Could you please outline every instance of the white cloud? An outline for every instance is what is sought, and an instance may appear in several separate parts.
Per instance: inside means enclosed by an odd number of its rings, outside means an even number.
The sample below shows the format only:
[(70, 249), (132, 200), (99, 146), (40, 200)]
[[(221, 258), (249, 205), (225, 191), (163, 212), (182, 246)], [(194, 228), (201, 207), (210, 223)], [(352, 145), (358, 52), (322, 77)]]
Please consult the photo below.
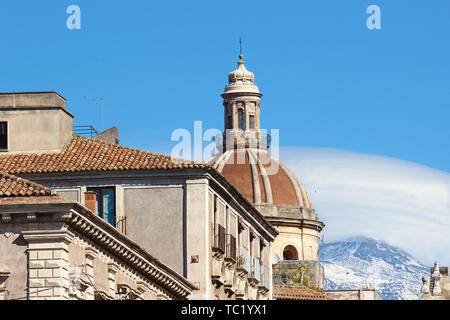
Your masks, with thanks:
[(450, 194), (450, 174), (411, 162), (380, 156), (357, 153), (334, 149), (299, 148), (285, 147), (280, 150), (281, 158), (296, 174), (305, 186), (310, 196), (314, 208), (326, 225), (324, 231), (325, 241), (333, 241), (352, 236), (362, 235), (383, 240), (390, 244), (403, 248), (418, 258), (424, 263), (431, 266), (436, 258), (442, 265), (450, 266)]

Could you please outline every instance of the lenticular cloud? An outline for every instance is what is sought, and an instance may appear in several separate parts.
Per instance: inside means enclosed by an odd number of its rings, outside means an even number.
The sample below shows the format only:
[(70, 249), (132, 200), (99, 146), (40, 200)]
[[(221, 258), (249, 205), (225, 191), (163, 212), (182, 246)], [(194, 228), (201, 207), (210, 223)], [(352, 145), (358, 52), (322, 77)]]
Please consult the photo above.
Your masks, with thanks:
[(333, 241), (348, 237), (361, 235), (383, 240), (393, 245), (401, 247), (420, 259), (424, 263), (431, 266), (434, 260), (439, 260), (441, 265), (450, 265), (450, 188), (450, 174), (411, 162), (380, 156), (356, 153), (334, 149), (324, 149), (287, 147), (280, 150), (281, 158), (297, 175), (308, 191), (314, 208), (326, 225), (323, 233), (326, 241)]

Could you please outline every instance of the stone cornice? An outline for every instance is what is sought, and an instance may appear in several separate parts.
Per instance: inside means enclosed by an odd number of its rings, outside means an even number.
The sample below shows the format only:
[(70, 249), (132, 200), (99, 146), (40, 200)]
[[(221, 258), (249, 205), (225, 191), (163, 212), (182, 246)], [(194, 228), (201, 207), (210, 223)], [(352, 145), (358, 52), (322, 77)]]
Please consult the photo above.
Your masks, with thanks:
[(316, 230), (319, 232), (321, 232), (325, 225), (322, 221), (314, 220), (304, 219), (296, 217), (291, 218), (285, 217), (270, 216), (265, 219), (269, 220), (272, 223), (278, 226), (286, 226), (302, 228), (306, 228)]
[(90, 239), (94, 241), (129, 266), (140, 271), (140, 273), (159, 284), (164, 288), (177, 299), (185, 299), (194, 290), (195, 286), (183, 277), (175, 272), (148, 253), (131, 240), (116, 229), (80, 205), (76, 204), (74, 205), (83, 210), (72, 210), (72, 215), (67, 221), (70, 228), (75, 230)]
[[(38, 203), (32, 202), (27, 204), (25, 213), (21, 202), (19, 207), (16, 203), (0, 203), (2, 210), (0, 223), (20, 223), (35, 224), (43, 222), (50, 222), (47, 218), (51, 215), (51, 221), (60, 223), (61, 230), (31, 230), (23, 231), (25, 240), (31, 242), (58, 242), (71, 243), (73, 236), (77, 233), (91, 240), (98, 246), (109, 252), (120, 261), (138, 272), (151, 281), (160, 285), (165, 292), (177, 299), (185, 299), (196, 288), (193, 284), (145, 251), (134, 242), (112, 226), (80, 204), (67, 201), (62, 201)], [(35, 219), (28, 219), (29, 214), (34, 215)]]

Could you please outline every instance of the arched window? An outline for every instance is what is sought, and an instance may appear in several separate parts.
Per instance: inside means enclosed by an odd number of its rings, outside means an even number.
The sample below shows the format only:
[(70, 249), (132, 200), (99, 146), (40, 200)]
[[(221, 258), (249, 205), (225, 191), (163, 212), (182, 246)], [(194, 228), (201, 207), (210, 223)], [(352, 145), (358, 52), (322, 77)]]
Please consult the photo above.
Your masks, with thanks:
[(291, 245), (289, 245), (285, 247), (283, 251), (283, 260), (298, 260), (298, 255), (297, 251), (295, 247)]
[(243, 109), (238, 109), (238, 128), (242, 130), (244, 130), (244, 113)]
[(226, 129), (233, 129), (233, 120), (231, 115), (228, 115), (227, 118), (227, 122)]

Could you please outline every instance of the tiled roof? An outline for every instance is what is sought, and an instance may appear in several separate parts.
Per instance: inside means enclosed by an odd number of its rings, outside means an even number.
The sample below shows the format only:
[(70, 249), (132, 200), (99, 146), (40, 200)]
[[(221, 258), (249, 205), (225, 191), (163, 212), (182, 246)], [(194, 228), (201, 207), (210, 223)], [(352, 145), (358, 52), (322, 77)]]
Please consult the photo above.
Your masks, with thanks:
[(40, 196), (38, 197), (52, 196), (52, 191), (51, 189), (28, 180), (11, 175), (0, 172), (0, 197), (33, 197)]
[(274, 286), (274, 298), (278, 300), (333, 300), (321, 292), (316, 291), (306, 287), (279, 286)]
[(93, 171), (147, 170), (161, 169), (207, 168), (207, 164), (190, 161), (178, 160), (168, 156), (107, 143), (76, 135), (74, 135), (63, 151), (58, 153), (22, 153), (16, 154), (0, 155), (0, 171), (12, 174), (37, 173), (74, 172)]

